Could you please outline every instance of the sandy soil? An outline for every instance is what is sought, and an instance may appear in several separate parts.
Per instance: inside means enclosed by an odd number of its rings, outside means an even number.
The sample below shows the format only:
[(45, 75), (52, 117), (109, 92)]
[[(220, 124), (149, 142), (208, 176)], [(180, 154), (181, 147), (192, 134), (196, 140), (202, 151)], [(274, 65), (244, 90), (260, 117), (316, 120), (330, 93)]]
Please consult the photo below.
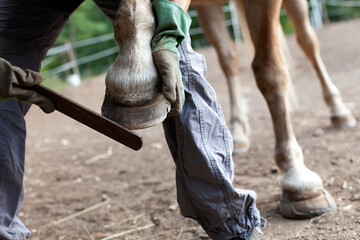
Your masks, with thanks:
[[(28, 131), (25, 186), (26, 197), (19, 215), (32, 232), (32, 239), (100, 239), (116, 233), (125, 232), (122, 236), (114, 239), (177, 239), (188, 240), (207, 239), (206, 235), (195, 221), (181, 217), (176, 201), (176, 190), (174, 178), (175, 167), (165, 142), (161, 126), (139, 131), (144, 140), (144, 147), (137, 153), (58, 113), (45, 115), (37, 107), (33, 107), (27, 116)], [(360, 127), (338, 131), (329, 129), (329, 111), (323, 101), (318, 81), (314, 72), (295, 42), (294, 35), (287, 38), (293, 57), (293, 78), (300, 105), (292, 114), (292, 118), (299, 143), (303, 147), (306, 164), (321, 176), (326, 187), (337, 201), (338, 210), (310, 220), (290, 220), (282, 218), (277, 211), (280, 195), (277, 170), (272, 159), (274, 140), (272, 127), (265, 102), (257, 89), (249, 67), (249, 54), (244, 45), (238, 44), (245, 94), (248, 100), (252, 133), (251, 137), (252, 145), (249, 153), (234, 157), (236, 175), (234, 183), (237, 187), (255, 190), (258, 194), (258, 206), (262, 214), (268, 221), (263, 239), (360, 239)], [(360, 20), (330, 25), (317, 31), (321, 42), (322, 55), (332, 78), (342, 92), (344, 101), (352, 110), (355, 116), (360, 117), (360, 30)], [(104, 93), (104, 75), (84, 82), (80, 88), (63, 88), (62, 93), (94, 110), (99, 111)], [(210, 48), (199, 51), (206, 56), (208, 67), (208, 79), (217, 91), (219, 100), (227, 117), (229, 113), (227, 90), (224, 77), (218, 65), (214, 49)], [(84, 213), (64, 222), (55, 222), (75, 213)], [(81, 212), (95, 205), (95, 209), (86, 213)]]

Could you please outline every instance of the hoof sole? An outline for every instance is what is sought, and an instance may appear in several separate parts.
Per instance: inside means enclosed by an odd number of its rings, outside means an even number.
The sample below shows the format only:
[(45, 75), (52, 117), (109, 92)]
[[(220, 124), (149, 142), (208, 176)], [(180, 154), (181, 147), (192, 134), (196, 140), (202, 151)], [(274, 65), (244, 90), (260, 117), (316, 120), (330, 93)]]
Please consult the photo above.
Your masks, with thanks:
[(288, 196), (289, 192), (284, 191), (279, 208), (280, 213), (283, 217), (293, 219), (304, 219), (311, 218), (336, 209), (336, 204), (334, 200), (330, 194), (325, 190), (323, 190), (322, 194), (311, 198), (294, 201), (289, 200)]

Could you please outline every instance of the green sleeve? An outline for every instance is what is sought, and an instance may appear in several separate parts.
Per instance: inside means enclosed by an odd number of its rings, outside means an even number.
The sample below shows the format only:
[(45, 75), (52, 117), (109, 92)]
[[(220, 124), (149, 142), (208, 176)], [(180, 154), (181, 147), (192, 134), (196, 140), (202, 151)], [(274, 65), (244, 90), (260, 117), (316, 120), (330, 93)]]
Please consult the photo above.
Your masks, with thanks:
[(179, 54), (177, 50), (177, 46), (183, 42), (188, 34), (191, 23), (191, 19), (189, 15), (178, 5), (170, 1), (166, 0), (156, 0), (153, 4), (153, 9), (155, 16), (157, 20), (157, 25), (151, 45), (152, 47), (152, 53), (161, 50), (168, 50), (173, 52)]
[(0, 96), (0, 102), (4, 102), (11, 99), (7, 98), (4, 98)]

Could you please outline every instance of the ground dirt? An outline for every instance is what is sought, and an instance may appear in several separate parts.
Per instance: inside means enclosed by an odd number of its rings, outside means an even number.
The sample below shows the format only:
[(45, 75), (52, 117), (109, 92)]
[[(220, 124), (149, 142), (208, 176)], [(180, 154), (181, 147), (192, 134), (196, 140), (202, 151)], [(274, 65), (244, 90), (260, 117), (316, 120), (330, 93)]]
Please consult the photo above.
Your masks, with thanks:
[[(25, 180), (25, 200), (19, 216), (32, 232), (32, 239), (100, 239), (118, 233), (124, 232), (118, 239), (194, 240), (207, 238), (204, 232), (195, 221), (181, 217), (176, 201), (175, 167), (166, 144), (161, 125), (138, 132), (143, 136), (144, 146), (140, 151), (136, 152), (107, 138), (71, 119), (56, 112), (50, 115), (43, 114), (37, 107), (33, 107), (26, 117), (28, 129)], [(281, 192), (279, 186), (278, 171), (274, 164), (273, 157), (274, 137), (269, 114), (264, 101), (257, 88), (249, 67), (250, 61), (249, 52), (243, 44), (238, 44), (239, 56), (242, 68), (242, 81), (248, 102), (252, 133), (251, 137), (252, 147), (248, 153), (234, 156), (235, 168), (234, 186), (241, 188), (255, 190), (259, 196), (257, 204), (262, 214), (268, 221), (263, 239), (360, 239), (360, 126), (351, 129), (333, 130), (329, 128), (329, 111), (323, 101), (319, 83), (313, 70), (296, 43), (295, 36), (288, 36), (288, 41), (293, 58), (293, 79), (300, 106), (291, 114), (297, 138), (304, 151), (305, 161), (308, 167), (316, 171), (324, 179), (324, 184), (336, 201), (338, 210), (310, 220), (290, 220), (282, 218), (277, 211)], [(333, 80), (342, 92), (344, 101), (352, 110), (355, 116), (360, 117), (360, 20), (330, 25), (317, 31), (321, 43), (322, 55)], [(104, 75), (83, 82), (82, 87), (62, 89), (61, 93), (99, 112), (104, 92)], [(214, 48), (199, 50), (206, 57), (208, 66), (207, 78), (216, 90), (225, 115), (229, 119), (229, 103), (224, 76), (219, 67)], [(60, 223), (56, 221), (75, 214), (79, 214)], [(82, 212), (95, 205), (95, 209), (86, 213)]]

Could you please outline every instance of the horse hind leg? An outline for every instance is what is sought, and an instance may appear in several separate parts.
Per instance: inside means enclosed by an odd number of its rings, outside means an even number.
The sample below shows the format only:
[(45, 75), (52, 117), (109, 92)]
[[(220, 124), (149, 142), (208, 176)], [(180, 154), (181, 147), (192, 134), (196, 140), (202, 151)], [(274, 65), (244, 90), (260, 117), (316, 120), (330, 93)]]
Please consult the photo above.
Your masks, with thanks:
[(314, 172), (308, 169), (305, 165), (302, 150), (297, 142), (292, 125), (286, 99), (287, 84), (288, 78), (285, 61), (282, 54), (279, 37), (278, 24), (281, 5), (281, 0), (247, 0), (243, 1), (250, 31), (253, 41), (255, 49), (255, 56), (252, 65), (253, 70), (258, 87), (265, 99), (269, 108), (274, 128), (276, 145), (274, 157), (281, 173), (281, 188), (283, 193), (279, 209), (282, 216), (289, 218), (307, 218), (316, 216), (335, 208), (335, 203), (332, 198), (326, 191), (323, 186), (321, 178)]
[(221, 3), (211, 3), (213, 4), (199, 5), (194, 6), (198, 14), (198, 20), (203, 30), (204, 35), (211, 44), (213, 45), (217, 52), (221, 67), (225, 75), (227, 80), (230, 98), (231, 117), (230, 122), (231, 124), (230, 129), (233, 137), (234, 145), (234, 154), (248, 151), (250, 145), (249, 138), (250, 129), (245, 105), (242, 96), (242, 91), (240, 81), (240, 71), (236, 47), (230, 36), (226, 25)]
[(331, 79), (328, 73), (320, 54), (319, 43), (318, 39), (314, 30), (311, 26), (309, 19), (309, 12), (307, 2), (306, 0), (287, 0), (283, 2), (283, 6), (293, 24), (298, 42), (305, 54), (311, 62), (317, 74), (321, 84), (324, 99), (331, 111), (331, 122), (333, 127), (353, 127), (356, 125), (356, 121), (350, 110), (344, 105), (340, 92)]

